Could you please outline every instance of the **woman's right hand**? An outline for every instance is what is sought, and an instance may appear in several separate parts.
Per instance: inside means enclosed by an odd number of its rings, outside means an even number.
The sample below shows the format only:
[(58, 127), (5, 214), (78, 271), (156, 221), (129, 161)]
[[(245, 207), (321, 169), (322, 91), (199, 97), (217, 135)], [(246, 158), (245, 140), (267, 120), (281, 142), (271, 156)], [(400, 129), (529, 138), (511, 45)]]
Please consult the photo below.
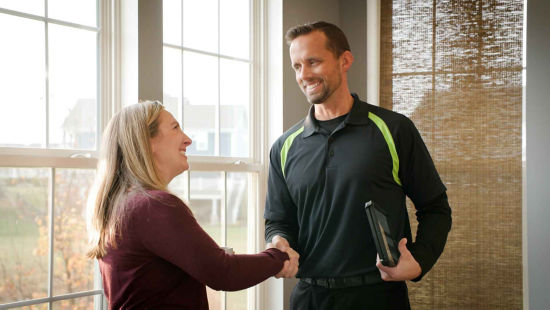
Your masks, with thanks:
[(290, 259), (285, 261), (283, 267), (280, 272), (275, 275), (276, 278), (282, 278), (280, 277), (289, 278), (294, 278), (298, 270), (299, 264), (299, 259), (300, 255), (293, 249), (289, 245), (288, 241), (284, 238), (277, 235), (273, 237), (272, 242), (268, 244), (268, 248), (274, 247), (282, 251), (287, 253)]

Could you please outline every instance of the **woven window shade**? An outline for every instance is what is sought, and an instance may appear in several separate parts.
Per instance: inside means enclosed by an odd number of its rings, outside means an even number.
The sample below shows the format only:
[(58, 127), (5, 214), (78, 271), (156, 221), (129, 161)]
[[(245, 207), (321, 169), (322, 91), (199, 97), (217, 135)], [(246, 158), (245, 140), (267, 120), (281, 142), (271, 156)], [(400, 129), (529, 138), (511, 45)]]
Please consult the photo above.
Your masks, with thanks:
[[(409, 284), (412, 309), (522, 309), (522, 303), (522, 118), (522, 52), (523, 2), (511, 0), (493, 1), (448, 1), (402, 0), (398, 1), (382, 1), (381, 16), (381, 106), (405, 114), (413, 120), (424, 138), (442, 178), (448, 189), (449, 202), (453, 211), (453, 225), (444, 253), (432, 270), (421, 282)], [(417, 223), (412, 203), (407, 201), (414, 235)]]

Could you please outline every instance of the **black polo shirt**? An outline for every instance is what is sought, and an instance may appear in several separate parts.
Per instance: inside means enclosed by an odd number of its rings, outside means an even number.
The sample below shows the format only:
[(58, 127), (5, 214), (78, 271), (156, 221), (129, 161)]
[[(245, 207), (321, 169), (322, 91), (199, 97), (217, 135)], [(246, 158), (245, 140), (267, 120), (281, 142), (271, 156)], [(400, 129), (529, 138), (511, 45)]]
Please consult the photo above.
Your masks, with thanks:
[[(265, 212), (267, 241), (276, 234), (286, 237), (301, 256), (298, 277), (326, 278), (371, 274), (379, 279), (379, 272), (375, 266), (376, 252), (364, 208), (366, 201), (373, 200), (388, 210), (390, 222), (397, 238), (407, 237), (409, 248), (423, 269), (423, 274), (429, 270), (439, 255), (433, 247), (440, 247), (442, 251), (450, 225), (450, 210), (447, 206), (428, 206), (426, 210), (418, 209), (445, 193), (446, 189), (441, 181), (426, 147), (413, 123), (405, 116), (361, 101), (354, 95), (353, 107), (345, 118), (332, 133), (321, 130), (314, 116), (314, 106), (310, 107), (309, 115), (286, 132), (274, 144), (270, 153), (270, 165)], [(411, 198), (419, 212), (436, 215), (419, 217), (419, 231), (416, 242), (418, 246), (414, 249), (405, 202), (406, 195)], [(425, 219), (426, 227), (432, 227), (434, 221), (440, 222), (437, 229), (425, 229), (420, 235), (421, 221)], [(431, 244), (443, 238), (443, 244)]]

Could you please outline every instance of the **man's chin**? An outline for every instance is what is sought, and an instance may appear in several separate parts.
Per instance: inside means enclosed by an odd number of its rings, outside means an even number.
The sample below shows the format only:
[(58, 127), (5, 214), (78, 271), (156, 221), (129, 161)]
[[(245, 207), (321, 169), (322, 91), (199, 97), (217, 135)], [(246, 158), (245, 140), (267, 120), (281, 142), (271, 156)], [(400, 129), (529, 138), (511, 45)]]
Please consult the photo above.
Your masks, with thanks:
[(324, 97), (319, 97), (309, 98), (309, 97), (307, 98), (309, 103), (312, 104), (321, 104), (325, 102), (326, 98)]
[(303, 92), (306, 98), (310, 104), (320, 104), (325, 102), (327, 98), (327, 94), (325, 93), (318, 93), (315, 95), (308, 95), (304, 90)]

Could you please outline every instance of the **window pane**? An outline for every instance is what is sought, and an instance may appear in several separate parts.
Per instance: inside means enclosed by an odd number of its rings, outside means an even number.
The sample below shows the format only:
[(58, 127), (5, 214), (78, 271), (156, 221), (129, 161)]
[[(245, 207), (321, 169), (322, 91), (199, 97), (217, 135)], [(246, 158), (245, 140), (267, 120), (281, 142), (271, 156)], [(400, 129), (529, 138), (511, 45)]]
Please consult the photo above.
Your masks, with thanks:
[(226, 213), (227, 225), (227, 246), (232, 247), (237, 254), (243, 254), (247, 253), (247, 244), (248, 240), (247, 231), (247, 223), (248, 201), (249, 197), (248, 188), (248, 173), (227, 173), (227, 209)]
[[(35, 15), (44, 16), (45, 9), (44, 8), (44, 0), (0, 0), (0, 8), (3, 8), (7, 9), (21, 12)], [(3, 29), (11, 29), (9, 28), (0, 28)]]
[(84, 30), (49, 24), (49, 38), (50, 102), (49, 106), (50, 114), (50, 148), (83, 149), (92, 150), (96, 148), (97, 122), (97, 49), (96, 33)]
[(244, 62), (224, 59), (220, 59), (220, 118), (221, 133), (220, 142), (220, 153), (222, 156), (247, 157), (250, 155), (249, 148), (249, 141), (250, 137), (249, 128), (250, 85), (250, 64)]
[(247, 59), (250, 57), (250, 10), (249, 6), (250, 0), (220, 0), (220, 53), (226, 55)]
[(183, 45), (188, 48), (217, 53), (218, 51), (218, 0), (202, 0), (200, 1), (183, 1)]
[(88, 296), (86, 297), (57, 301), (52, 304), (52, 310), (78, 310), (97, 309), (101, 309), (99, 302), (94, 309), (94, 296)]
[(176, 119), (181, 125), (182, 94), (182, 54), (181, 50), (172, 48), (164, 47), (163, 52), (163, 103), (165, 107)]
[(97, 26), (97, 0), (81, 0), (77, 1), (73, 0), (48, 0), (48, 17), (69, 22), (90, 26), (94, 27)]
[(84, 255), (87, 248), (87, 239), (85, 216), (85, 208), (88, 191), (93, 181), (94, 175), (94, 170), (74, 169), (56, 169), (55, 182), (54, 229), (54, 295), (83, 291), (94, 289), (93, 282), (93, 260), (89, 259)]
[(196, 155), (216, 155), (216, 147), (215, 143), (217, 134), (216, 127), (216, 107), (218, 103), (218, 58), (191, 52), (184, 51), (183, 69), (184, 75), (184, 84), (183, 88), (184, 100), (184, 119), (183, 126), (185, 133), (194, 141), (187, 149), (187, 154)]
[(42, 303), (37, 305), (27, 306), (14, 308), (12, 309), (23, 310), (47, 310), (48, 308), (48, 303)]
[[(381, 20), (393, 19), (394, 23), (381, 23), (381, 81), (393, 81), (381, 89), (381, 98), (390, 98), (382, 106), (408, 115), (417, 127), (446, 186), (450, 197), (461, 197), (452, 201), (454, 225), (452, 235), (457, 238), (449, 238), (443, 254), (430, 274), (428, 282), (409, 284), (411, 308), (450, 309), (522, 309), (522, 303), (522, 152), (522, 48), (523, 14), (525, 1), (517, 0), (489, 1), (445, 1), (381, 1)], [(428, 75), (390, 76), (400, 70), (396, 65), (420, 71), (418, 64), (425, 61), (415, 56), (415, 51), (432, 51), (434, 73)], [(414, 30), (420, 33), (410, 37), (414, 44), (407, 46), (394, 36), (399, 32), (410, 33)], [(408, 200), (408, 209), (414, 236), (417, 225), (412, 203)], [(446, 282), (446, 290), (442, 292), (430, 284)]]
[[(0, 146), (23, 147), (45, 147), (45, 62), (44, 23), (37, 21), (12, 16), (0, 13), (0, 41), (3, 45), (0, 49), (0, 94), (2, 94), (2, 113), (0, 113)], [(17, 29), (17, 31), (3, 31), (6, 29)]]
[(174, 178), (170, 183), (168, 187), (169, 191), (173, 194), (177, 196), (189, 206), (188, 185), (188, 171), (187, 171), (183, 173)]
[(182, 42), (181, 32), (182, 30), (182, 0), (163, 0), (163, 42), (169, 44), (181, 46)]
[[(227, 246), (232, 248), (236, 254), (243, 254), (247, 253), (247, 244), (248, 242), (247, 227), (248, 216), (247, 218), (249, 196), (248, 187), (248, 173), (227, 173), (227, 205), (226, 209), (227, 237)], [(235, 292), (226, 292), (227, 302), (227, 309), (238, 310), (247, 310), (247, 289)]]
[[(215, 240), (218, 245), (222, 245), (222, 214), (224, 206), (223, 173), (217, 172), (191, 172), (191, 176), (190, 185), (191, 183), (190, 207), (198, 222), (205, 231)], [(221, 303), (222, 293), (211, 289), (207, 287), (208, 302), (211, 309), (221, 309)]]
[(0, 300), (0, 304), (20, 300), (46, 297), (48, 282), (48, 265), (49, 223), (48, 210), (50, 173), (49, 169), (27, 168), (0, 168)]
[(190, 202), (190, 206), (198, 222), (205, 231), (220, 245), (222, 241), (221, 237), (222, 227), (221, 217), (224, 200), (223, 185), (223, 173), (219, 172), (198, 172), (192, 171), (191, 175), (190, 185), (191, 183)]

